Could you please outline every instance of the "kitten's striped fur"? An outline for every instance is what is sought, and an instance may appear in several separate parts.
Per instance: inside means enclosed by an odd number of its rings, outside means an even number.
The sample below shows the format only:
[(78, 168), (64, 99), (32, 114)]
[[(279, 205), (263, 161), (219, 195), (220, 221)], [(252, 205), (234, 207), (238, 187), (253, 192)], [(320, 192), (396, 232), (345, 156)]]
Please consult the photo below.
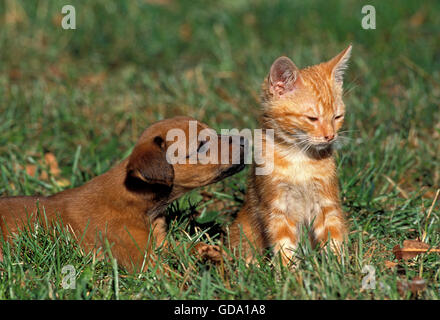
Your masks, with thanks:
[[(311, 239), (314, 244), (326, 243), (330, 234), (332, 248), (339, 252), (340, 245), (346, 234), (346, 225), (340, 202), (335, 163), (332, 154), (332, 148), (344, 119), (345, 106), (342, 100), (342, 76), (351, 52), (350, 46), (328, 62), (299, 70), (288, 57), (280, 57), (274, 62), (269, 74), (262, 87), (263, 114), (260, 120), (263, 129), (274, 129), (274, 169), (271, 175), (255, 175), (256, 164), (252, 164), (245, 204), (230, 229), (231, 246), (236, 247), (241, 243), (248, 260), (252, 260), (252, 251), (247, 240), (258, 250), (270, 247), (281, 254), (283, 264), (289, 264), (293, 259), (302, 227), (305, 223), (311, 226)], [(265, 161), (271, 161), (268, 156)]]

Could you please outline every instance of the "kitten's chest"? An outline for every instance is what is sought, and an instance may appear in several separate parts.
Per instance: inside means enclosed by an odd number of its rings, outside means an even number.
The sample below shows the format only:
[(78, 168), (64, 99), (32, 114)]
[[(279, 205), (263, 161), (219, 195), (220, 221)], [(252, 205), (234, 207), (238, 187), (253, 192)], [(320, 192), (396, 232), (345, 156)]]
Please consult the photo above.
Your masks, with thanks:
[(293, 220), (299, 220), (311, 222), (319, 211), (323, 202), (322, 196), (320, 190), (323, 190), (327, 181), (331, 178), (333, 168), (329, 162), (324, 161), (320, 163), (316, 161), (312, 161), (303, 155), (293, 155), (289, 157), (285, 157), (286, 161), (283, 166), (275, 166), (273, 177), (277, 196), (274, 203), (277, 208), (285, 213)]
[(315, 185), (307, 183), (295, 184), (291, 184), (287, 182), (277, 184), (276, 191), (277, 196), (273, 203), (274, 207), (287, 215), (292, 221), (302, 221), (311, 222), (318, 212), (321, 205), (320, 198)]

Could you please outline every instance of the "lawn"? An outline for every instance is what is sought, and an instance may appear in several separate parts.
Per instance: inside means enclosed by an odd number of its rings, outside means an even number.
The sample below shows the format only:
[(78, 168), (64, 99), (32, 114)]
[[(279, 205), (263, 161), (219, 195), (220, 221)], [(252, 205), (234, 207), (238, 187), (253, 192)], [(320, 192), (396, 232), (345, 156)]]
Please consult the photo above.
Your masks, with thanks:
[[(347, 256), (341, 261), (310, 248), (307, 242), (302, 243), (299, 268), (292, 272), (261, 257), (259, 264), (246, 265), (243, 260), (226, 261), (218, 266), (197, 261), (182, 248), (160, 256), (159, 269), (133, 275), (115, 265), (111, 259), (100, 261), (89, 255), (83, 255), (70, 234), (60, 230), (51, 236), (41, 228), (34, 235), (24, 232), (17, 237), (14, 249), (5, 244), (5, 260), (0, 265), (0, 299), (440, 299), (440, 254), (423, 254), (407, 261), (396, 260), (391, 249), (407, 239), (421, 239), (433, 247), (440, 247), (440, 199), (435, 203), (436, 192), (440, 187), (440, 1), (261, 1), (241, 0), (207, 1), (198, 0), (90, 1), (28, 1), (0, 0), (0, 196), (41, 194), (46, 195), (77, 186), (102, 173), (129, 154), (140, 133), (154, 121), (177, 115), (191, 115), (216, 129), (258, 128), (260, 86), (274, 59), (286, 54), (301, 68), (331, 58), (352, 42), (352, 59), (345, 77), (347, 115), (344, 130), (348, 140), (336, 154), (343, 206), (349, 220), (350, 231)], [(245, 194), (247, 170), (217, 184), (194, 191), (170, 206), (170, 241), (189, 243), (198, 239), (217, 244), (240, 207)], [(61, 9), (66, 3), (76, 7), (76, 30), (61, 29)], [(371, 3), (376, 9), (376, 30), (363, 30), (361, 7)], [(65, 265), (72, 265), (77, 272), (76, 289), (62, 289)], [(375, 268), (375, 289), (362, 285), (367, 268)], [(417, 277), (424, 279), (424, 287), (417, 291), (405, 290), (405, 284)], [(160, 271), (166, 265), (173, 271), (168, 274)]]

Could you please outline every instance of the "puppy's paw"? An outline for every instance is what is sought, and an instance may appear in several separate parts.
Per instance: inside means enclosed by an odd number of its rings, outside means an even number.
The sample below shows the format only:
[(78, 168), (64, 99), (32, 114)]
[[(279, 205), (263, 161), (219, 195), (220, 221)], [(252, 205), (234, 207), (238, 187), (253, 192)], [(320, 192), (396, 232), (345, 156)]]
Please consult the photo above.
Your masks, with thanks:
[(215, 263), (219, 263), (223, 259), (221, 250), (219, 246), (215, 245), (210, 245), (203, 243), (197, 243), (194, 248), (194, 250), (200, 258), (200, 259), (213, 262)]

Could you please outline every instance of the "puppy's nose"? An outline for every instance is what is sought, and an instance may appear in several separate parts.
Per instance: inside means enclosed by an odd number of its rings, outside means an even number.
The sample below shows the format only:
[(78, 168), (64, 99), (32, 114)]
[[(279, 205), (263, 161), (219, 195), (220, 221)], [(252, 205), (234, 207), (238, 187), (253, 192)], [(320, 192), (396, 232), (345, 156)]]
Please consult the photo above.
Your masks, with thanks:
[(238, 141), (241, 147), (245, 147), (248, 143), (248, 140), (243, 136), (234, 135), (230, 135), (228, 140), (231, 145), (232, 143), (237, 142), (237, 137), (238, 139)]

